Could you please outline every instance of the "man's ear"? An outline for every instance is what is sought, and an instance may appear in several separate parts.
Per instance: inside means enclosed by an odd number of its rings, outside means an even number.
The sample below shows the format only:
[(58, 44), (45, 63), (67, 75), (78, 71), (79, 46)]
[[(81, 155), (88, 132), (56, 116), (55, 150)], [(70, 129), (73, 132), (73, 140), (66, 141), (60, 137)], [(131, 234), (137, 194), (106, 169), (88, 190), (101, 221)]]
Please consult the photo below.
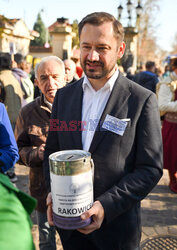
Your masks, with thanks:
[(125, 50), (126, 47), (125, 42), (121, 42), (120, 46), (118, 50), (118, 59), (122, 58), (124, 54)]

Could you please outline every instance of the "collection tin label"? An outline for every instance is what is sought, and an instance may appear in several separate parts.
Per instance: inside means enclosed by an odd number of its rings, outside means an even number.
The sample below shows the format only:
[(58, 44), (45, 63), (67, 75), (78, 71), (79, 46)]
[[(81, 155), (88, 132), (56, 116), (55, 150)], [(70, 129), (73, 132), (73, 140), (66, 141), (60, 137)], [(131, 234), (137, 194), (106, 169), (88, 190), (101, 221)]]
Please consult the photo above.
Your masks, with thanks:
[(92, 172), (90, 169), (90, 171), (76, 175), (72, 176), (65, 176), (55, 175), (55, 174), (51, 172), (50, 174), (51, 178), (51, 185), (53, 204), (53, 212), (56, 214), (60, 216), (67, 217), (75, 217), (79, 216), (86, 211), (92, 206), (93, 202), (93, 189)]

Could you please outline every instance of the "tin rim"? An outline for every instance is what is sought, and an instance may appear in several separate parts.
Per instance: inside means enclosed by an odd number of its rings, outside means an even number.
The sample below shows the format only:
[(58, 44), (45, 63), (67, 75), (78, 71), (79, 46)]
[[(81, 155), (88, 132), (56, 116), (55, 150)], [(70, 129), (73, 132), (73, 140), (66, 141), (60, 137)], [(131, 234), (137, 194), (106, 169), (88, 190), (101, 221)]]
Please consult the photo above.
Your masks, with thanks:
[[(68, 162), (68, 161), (70, 162), (75, 161), (73, 162), (78, 161), (84, 160), (82, 159), (89, 157), (87, 158), (91, 158), (91, 153), (87, 151), (83, 150), (61, 150), (63, 151), (58, 151), (49, 155), (49, 159), (53, 161), (60, 162)], [(69, 154), (73, 155), (78, 153), (79, 156), (79, 152), (81, 157), (76, 159), (76, 158), (71, 159), (73, 158), (71, 157), (67, 159), (63, 159), (59, 160), (60, 159), (56, 158), (56, 156), (60, 156), (60, 155), (64, 154), (64, 153), (69, 155)]]

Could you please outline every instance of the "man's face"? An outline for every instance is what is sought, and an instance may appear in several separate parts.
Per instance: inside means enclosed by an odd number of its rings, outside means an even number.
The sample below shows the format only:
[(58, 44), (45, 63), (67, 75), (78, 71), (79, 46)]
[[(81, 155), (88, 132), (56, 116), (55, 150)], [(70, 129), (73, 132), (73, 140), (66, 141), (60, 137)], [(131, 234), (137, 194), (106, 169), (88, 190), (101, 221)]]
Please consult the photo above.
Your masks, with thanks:
[(76, 72), (75, 67), (73, 64), (66, 60), (65, 62), (64, 60), (65, 67), (65, 71), (66, 77), (65, 75), (66, 81), (67, 82), (71, 82), (72, 81), (75, 74), (75, 70)]
[(124, 43), (119, 44), (117, 40), (114, 35), (112, 24), (111, 22), (106, 22), (98, 26), (94, 26), (90, 24), (85, 24), (81, 32), (80, 38), (81, 60), (81, 65), (84, 71), (88, 78), (93, 79), (109, 79), (112, 75), (114, 73), (114, 69), (117, 62), (117, 59), (122, 57), (124, 52), (125, 47)]
[(65, 74), (64, 69), (57, 61), (53, 60), (50, 60), (46, 62), (39, 66), (37, 74), (38, 76), (37, 80), (37, 84), (41, 91), (49, 102), (52, 103), (53, 103), (55, 95), (58, 89), (63, 87), (65, 84), (65, 79), (64, 81)]

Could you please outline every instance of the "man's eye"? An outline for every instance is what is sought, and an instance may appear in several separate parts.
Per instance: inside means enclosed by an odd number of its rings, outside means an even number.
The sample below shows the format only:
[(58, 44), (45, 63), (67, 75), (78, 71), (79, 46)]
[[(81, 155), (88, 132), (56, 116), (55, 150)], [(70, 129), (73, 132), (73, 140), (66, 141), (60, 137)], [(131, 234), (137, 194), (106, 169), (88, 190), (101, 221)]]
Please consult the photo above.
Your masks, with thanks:
[(105, 47), (100, 47), (96, 48), (100, 51), (104, 51), (108, 49)]
[(53, 75), (53, 77), (52, 75), (53, 79), (59, 79), (59, 75)]
[(49, 77), (45, 76), (41, 76), (40, 78), (41, 80), (45, 80)]
[(90, 47), (85, 45), (86, 46), (81, 47), (84, 49), (90, 49)]

